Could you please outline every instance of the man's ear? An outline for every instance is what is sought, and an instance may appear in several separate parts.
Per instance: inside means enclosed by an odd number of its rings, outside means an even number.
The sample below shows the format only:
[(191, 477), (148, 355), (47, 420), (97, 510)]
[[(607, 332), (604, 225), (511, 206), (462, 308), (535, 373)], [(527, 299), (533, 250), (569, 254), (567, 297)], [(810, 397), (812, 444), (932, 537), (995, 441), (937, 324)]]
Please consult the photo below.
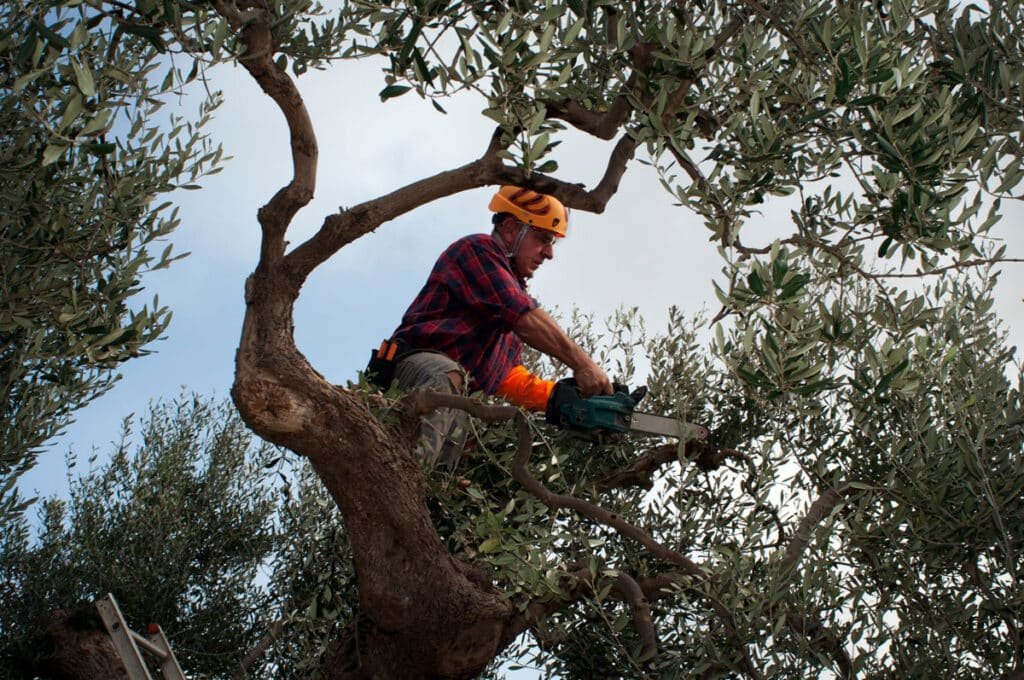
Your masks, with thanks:
[(513, 218), (506, 216), (494, 225), (494, 231), (501, 240), (506, 242), (506, 246), (508, 246), (508, 242), (511, 236), (510, 229), (510, 220)]

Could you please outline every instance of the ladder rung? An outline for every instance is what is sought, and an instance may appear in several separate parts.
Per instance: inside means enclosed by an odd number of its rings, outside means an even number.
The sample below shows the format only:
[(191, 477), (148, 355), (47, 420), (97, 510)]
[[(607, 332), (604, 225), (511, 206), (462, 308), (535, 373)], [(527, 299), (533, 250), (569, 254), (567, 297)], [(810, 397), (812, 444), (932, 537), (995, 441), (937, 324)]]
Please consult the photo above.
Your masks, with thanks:
[(162, 661), (168, 657), (168, 650), (162, 649), (156, 645), (149, 639), (132, 630), (128, 631), (136, 643), (146, 651), (155, 656), (158, 660)]

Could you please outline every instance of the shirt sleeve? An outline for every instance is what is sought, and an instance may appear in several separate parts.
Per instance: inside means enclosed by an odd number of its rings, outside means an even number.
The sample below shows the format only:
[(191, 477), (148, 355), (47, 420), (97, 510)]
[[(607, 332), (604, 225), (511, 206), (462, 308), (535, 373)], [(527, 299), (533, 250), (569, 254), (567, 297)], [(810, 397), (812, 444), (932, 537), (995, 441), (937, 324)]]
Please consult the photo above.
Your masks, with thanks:
[(547, 407), (548, 401), (555, 385), (553, 381), (544, 380), (532, 374), (522, 365), (516, 365), (510, 370), (496, 390), (497, 395), (516, 405), (529, 410), (542, 411)]
[(497, 319), (509, 329), (516, 324), (522, 315), (536, 308), (538, 303), (524, 291), (512, 271), (508, 259), (495, 245), (484, 242), (465, 242), (453, 254), (456, 275), (451, 283), (453, 294), (461, 298), (467, 307), (479, 313)]

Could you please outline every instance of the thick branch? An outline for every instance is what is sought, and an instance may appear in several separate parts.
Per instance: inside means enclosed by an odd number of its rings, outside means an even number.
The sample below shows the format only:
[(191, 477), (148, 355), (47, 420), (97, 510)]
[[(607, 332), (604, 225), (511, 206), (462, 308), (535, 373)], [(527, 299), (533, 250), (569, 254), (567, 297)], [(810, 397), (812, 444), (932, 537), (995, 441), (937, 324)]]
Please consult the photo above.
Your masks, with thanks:
[(842, 499), (852, 491), (851, 486), (844, 485), (838, 488), (831, 488), (822, 494), (812, 504), (807, 513), (800, 522), (785, 549), (779, 568), (779, 588), (784, 587), (791, 575), (809, 543), (812, 532), (838, 505)]
[(545, 176), (535, 174), (527, 176), (522, 169), (504, 165), (501, 179), (502, 183), (528, 186), (537, 191), (555, 195), (568, 207), (598, 214), (602, 213), (610, 199), (616, 193), (629, 161), (633, 158), (637, 143), (634, 137), (627, 133), (622, 135), (611, 152), (603, 177), (593, 190), (587, 190), (582, 185), (569, 183)]
[(283, 256), (285, 244), (284, 235), (295, 214), (313, 198), (315, 187), (318, 151), (314, 129), (303, 99), (291, 77), (273, 62), (274, 51), (270, 28), (271, 17), (265, 8), (248, 8), (241, 11), (231, 0), (214, 0), (214, 7), (237, 33), (246, 51), (238, 60), (284, 114), (288, 126), (293, 164), (293, 176), (290, 182), (279, 190), (259, 211), (258, 216), (263, 232), (260, 260), (261, 267), (274, 264)]
[(346, 245), (377, 228), (384, 223), (435, 200), (467, 190), (498, 183), (500, 165), (496, 155), (491, 154), (490, 148), (482, 158), (459, 167), (415, 182), (388, 194), (328, 216), (317, 233), (286, 256), (286, 263), (294, 281), (301, 283), (318, 266)]
[(634, 626), (641, 641), (641, 650), (640, 661), (646, 661), (652, 659), (658, 655), (658, 643), (657, 634), (652, 621), (650, 607), (643, 590), (636, 580), (621, 570), (616, 576), (615, 589), (631, 607)]
[[(798, 526), (785, 549), (780, 564), (780, 574), (775, 591), (780, 591), (786, 589), (791, 576), (810, 541), (811, 535), (816, 527), (835, 510), (843, 498), (855, 491), (848, 484), (837, 488), (830, 488), (815, 500)], [(852, 661), (841, 642), (816, 618), (787, 611), (786, 619), (787, 625), (793, 630), (805, 636), (814, 648), (824, 651), (838, 666), (845, 677), (853, 677), (853, 666)]]
[(633, 109), (630, 103), (630, 95), (634, 93), (641, 74), (650, 66), (653, 46), (641, 43), (630, 49), (633, 70), (617, 97), (605, 112), (597, 112), (585, 108), (575, 100), (568, 100), (564, 102), (546, 102), (549, 117), (562, 120), (582, 131), (602, 139), (609, 140), (613, 138), (628, 118)]
[(426, 415), (440, 408), (454, 408), (462, 410), (486, 422), (494, 422), (511, 420), (519, 414), (517, 407), (488, 404), (484, 403), (477, 399), (440, 392), (434, 392), (423, 390), (414, 390), (402, 397), (399, 403), (408, 415), (418, 417)]
[(498, 154), (503, 148), (501, 141), (502, 131), (499, 127), (493, 134), (487, 149), (479, 159), (457, 168), (417, 181), (388, 194), (327, 217), (317, 234), (293, 250), (285, 259), (293, 282), (299, 286), (314, 268), (330, 257), (342, 247), (390, 220), (437, 199), (481, 186), (507, 184), (526, 186), (538, 191), (555, 195), (570, 207), (600, 214), (615, 193), (636, 145), (636, 141), (628, 135), (623, 136), (611, 153), (605, 175), (594, 190), (588, 191), (583, 186), (536, 174), (528, 176), (519, 168), (502, 164)]
[[(603, 492), (618, 488), (638, 487), (646, 489), (652, 488), (654, 474), (662, 467), (678, 460), (678, 445), (674, 443), (667, 443), (652, 449), (641, 456), (628, 467), (613, 471), (595, 482), (596, 491)], [(692, 440), (686, 442), (684, 452), (687, 459), (692, 460), (704, 471), (716, 469), (727, 456), (727, 450), (716, 448), (704, 442)]]
[(267, 632), (239, 663), (239, 668), (236, 677), (240, 679), (245, 678), (253, 665), (263, 656), (273, 643), (279, 639), (284, 629), (285, 623), (283, 619), (278, 619), (271, 624)]
[[(596, 112), (587, 109), (574, 100), (569, 100), (563, 103), (548, 103), (547, 108), (549, 118), (562, 120), (582, 131), (605, 140), (609, 140), (613, 138), (624, 123), (632, 109), (625, 94), (620, 94), (606, 112)], [(634, 73), (623, 87), (624, 90), (632, 89), (638, 76)]]

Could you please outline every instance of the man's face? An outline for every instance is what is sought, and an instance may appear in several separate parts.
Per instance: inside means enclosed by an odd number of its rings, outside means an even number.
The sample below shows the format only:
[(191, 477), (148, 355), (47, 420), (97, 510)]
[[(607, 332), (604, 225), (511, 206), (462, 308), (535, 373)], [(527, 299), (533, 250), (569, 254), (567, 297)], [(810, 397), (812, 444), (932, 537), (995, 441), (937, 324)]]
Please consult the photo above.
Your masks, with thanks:
[(544, 261), (553, 258), (553, 247), (557, 237), (552, 233), (544, 230), (528, 227), (518, 250), (513, 259), (513, 268), (518, 275), (524, 278), (531, 278)]

